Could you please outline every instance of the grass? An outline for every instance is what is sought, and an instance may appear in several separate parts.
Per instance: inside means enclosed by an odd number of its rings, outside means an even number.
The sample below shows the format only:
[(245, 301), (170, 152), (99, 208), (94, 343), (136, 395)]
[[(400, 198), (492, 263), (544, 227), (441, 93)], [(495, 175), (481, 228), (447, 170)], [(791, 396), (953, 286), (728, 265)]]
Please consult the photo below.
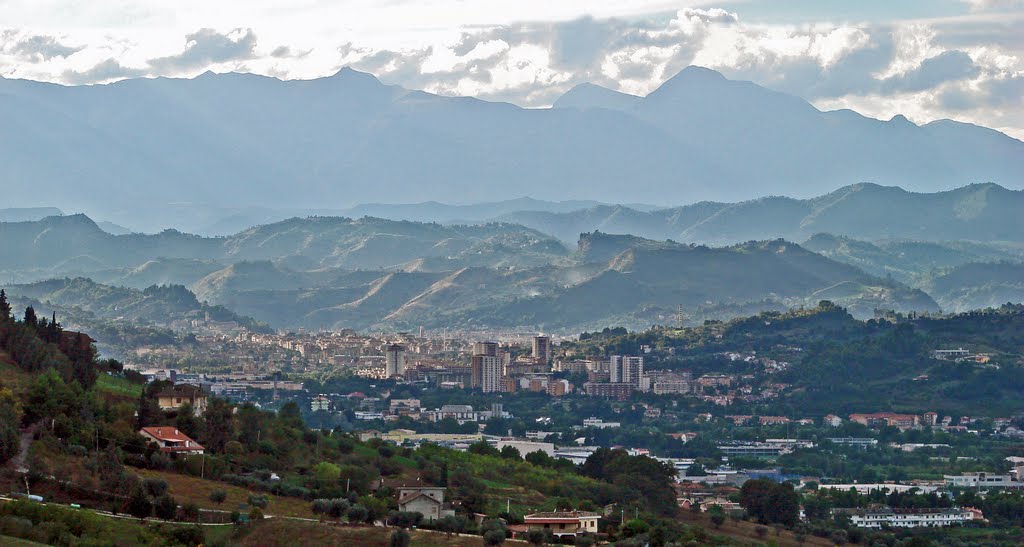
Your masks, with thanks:
[(42, 546), (46, 544), (33, 542), (31, 541), (14, 537), (0, 535), (0, 545), (12, 547), (33, 547)]
[[(275, 519), (269, 519), (250, 526), (240, 541), (241, 546), (270, 547), (280, 546), (291, 547), (298, 545), (333, 545), (386, 546), (394, 529), (377, 527), (353, 527)], [(442, 533), (423, 530), (411, 530), (411, 546), (466, 547), (477, 547), (483, 545), (482, 538), (477, 536), (455, 536), (448, 538)], [(508, 540), (505, 545), (526, 545), (522, 542)]]
[[(144, 478), (159, 478), (165, 480), (169, 487), (169, 493), (181, 504), (194, 503), (201, 508), (226, 511), (238, 510), (240, 504), (247, 504), (249, 495), (253, 494), (266, 495), (270, 501), (264, 513), (271, 515), (307, 518), (314, 518), (310, 502), (297, 498), (275, 496), (262, 492), (252, 491), (225, 483), (170, 472), (141, 469), (132, 470)], [(214, 490), (222, 490), (227, 493), (227, 500), (221, 504), (214, 503), (208, 498)]]
[(700, 526), (712, 534), (723, 536), (736, 541), (744, 545), (758, 545), (773, 540), (780, 546), (792, 546), (805, 545), (832, 546), (833, 544), (830, 540), (807, 534), (802, 544), (798, 541), (792, 532), (784, 530), (777, 536), (774, 527), (768, 526), (768, 533), (765, 537), (758, 536), (756, 530), (760, 525), (754, 522), (738, 520), (728, 518), (719, 529), (714, 526), (708, 513), (693, 513), (689, 511), (681, 511), (679, 519), (688, 524)]
[(138, 384), (133, 384), (124, 378), (100, 373), (95, 386), (97, 390), (136, 399), (141, 396), (143, 387)]

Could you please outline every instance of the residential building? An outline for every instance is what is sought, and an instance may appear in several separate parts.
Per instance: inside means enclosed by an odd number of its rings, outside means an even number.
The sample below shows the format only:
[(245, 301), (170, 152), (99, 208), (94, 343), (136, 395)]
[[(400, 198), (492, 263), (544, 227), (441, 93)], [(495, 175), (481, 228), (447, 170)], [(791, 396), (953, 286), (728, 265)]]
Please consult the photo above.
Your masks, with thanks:
[(629, 384), (635, 387), (639, 387), (643, 374), (644, 358), (641, 356), (611, 356), (609, 361), (610, 379), (611, 383), (620, 383)]
[(485, 341), (483, 342), (475, 342), (473, 348), (473, 355), (498, 356), (498, 342)]
[(311, 400), (311, 411), (315, 412), (320, 411), (328, 411), (330, 408), (330, 400), (325, 396), (321, 394)]
[(485, 393), (492, 392), (500, 392), (504, 390), (503, 379), (503, 365), (500, 357), (496, 355), (478, 354), (472, 357), (471, 370), (471, 384), (473, 388), (480, 389)]
[(175, 428), (167, 426), (163, 427), (158, 426), (156, 427), (145, 427), (140, 430), (139, 434), (158, 445), (160, 452), (182, 454), (203, 454), (205, 450), (203, 446)]
[(632, 385), (624, 383), (596, 382), (588, 382), (583, 385), (585, 395), (620, 400), (625, 400), (629, 398), (634, 389)]
[(446, 489), (442, 487), (426, 486), (401, 486), (397, 488), (399, 511), (421, 513), (426, 521), (435, 521), (450, 515), (454, 515), (454, 511), (447, 507), (444, 500)]
[(969, 508), (923, 508), (919, 509), (893, 508), (887, 508), (855, 510), (850, 514), (851, 522), (856, 527), (878, 529), (885, 527), (903, 528), (920, 527), (943, 527), (963, 524), (969, 521), (983, 518), (979, 511)]
[(196, 416), (200, 416), (206, 411), (208, 398), (205, 392), (198, 386), (187, 384), (176, 384), (165, 389), (157, 394), (157, 398), (160, 409), (165, 411), (176, 410), (186, 403), (191, 405)]
[(849, 417), (850, 420), (860, 424), (872, 427), (892, 426), (902, 430), (913, 428), (920, 424), (918, 415), (898, 414), (887, 412), (879, 412), (881, 413), (863, 414), (851, 414)]
[(592, 427), (601, 429), (608, 428), (618, 428), (621, 426), (620, 422), (605, 422), (601, 419), (593, 417), (582, 420), (582, 426), (585, 428)]
[(397, 376), (403, 376), (406, 368), (406, 349), (403, 345), (397, 344), (391, 344), (386, 347), (385, 352), (385, 376), (389, 378)]
[(545, 364), (551, 363), (551, 342), (550, 337), (541, 335), (539, 336), (534, 336), (532, 342), (532, 357), (539, 360)]
[(585, 533), (598, 534), (598, 522), (601, 515), (597, 513), (578, 511), (561, 511), (559, 512), (546, 512), (524, 515), (524, 526), (526, 530), (537, 529), (547, 530), (557, 537), (574, 536)]

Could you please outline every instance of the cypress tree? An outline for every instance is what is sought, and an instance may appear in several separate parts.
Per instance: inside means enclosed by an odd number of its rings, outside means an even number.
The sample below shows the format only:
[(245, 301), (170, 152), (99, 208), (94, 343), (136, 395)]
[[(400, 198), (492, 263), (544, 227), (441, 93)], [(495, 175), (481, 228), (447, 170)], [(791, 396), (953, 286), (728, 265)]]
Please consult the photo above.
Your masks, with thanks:
[(12, 310), (7, 298), (5, 291), (2, 289), (0, 289), (0, 321), (6, 320), (10, 318)]

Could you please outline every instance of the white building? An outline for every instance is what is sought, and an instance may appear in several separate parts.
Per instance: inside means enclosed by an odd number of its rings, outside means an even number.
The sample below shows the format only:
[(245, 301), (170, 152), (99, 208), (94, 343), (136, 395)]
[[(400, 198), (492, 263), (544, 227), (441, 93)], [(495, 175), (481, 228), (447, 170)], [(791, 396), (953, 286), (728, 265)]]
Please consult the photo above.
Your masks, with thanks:
[(502, 439), (497, 442), (495, 447), (499, 450), (509, 446), (517, 449), (523, 458), (530, 453), (539, 451), (553, 457), (555, 454), (555, 449), (552, 443), (534, 441), (510, 439)]
[(610, 383), (624, 383), (633, 385), (639, 387), (643, 374), (644, 358), (641, 356), (611, 356), (609, 360)]
[(328, 411), (330, 408), (330, 401), (325, 395), (319, 395), (311, 400), (311, 409), (313, 412), (320, 411)]
[(1024, 487), (1024, 483), (1013, 479), (1015, 478), (1009, 474), (995, 474), (983, 472), (969, 473), (961, 475), (943, 475), (947, 486), (954, 487), (987, 489), (992, 488), (1020, 488)]
[(621, 422), (605, 422), (601, 419), (593, 417), (583, 420), (582, 426), (585, 428), (592, 427), (601, 429), (608, 428), (618, 428), (621, 426)]
[(855, 527), (879, 529), (884, 526), (901, 528), (924, 527), (943, 527), (962, 524), (982, 516), (976, 510), (956, 508), (895, 509), (891, 508), (859, 510), (851, 514), (851, 522)]

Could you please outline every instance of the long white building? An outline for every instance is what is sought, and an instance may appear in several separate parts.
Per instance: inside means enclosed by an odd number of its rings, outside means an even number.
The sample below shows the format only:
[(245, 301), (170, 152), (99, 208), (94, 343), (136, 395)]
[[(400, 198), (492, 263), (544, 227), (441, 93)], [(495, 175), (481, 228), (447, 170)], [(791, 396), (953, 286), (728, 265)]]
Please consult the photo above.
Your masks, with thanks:
[(967, 508), (941, 508), (907, 509), (880, 508), (876, 509), (857, 510), (851, 514), (851, 523), (855, 526), (863, 528), (879, 529), (885, 526), (897, 528), (928, 527), (943, 527), (957, 525), (973, 520), (984, 518), (979, 511)]

